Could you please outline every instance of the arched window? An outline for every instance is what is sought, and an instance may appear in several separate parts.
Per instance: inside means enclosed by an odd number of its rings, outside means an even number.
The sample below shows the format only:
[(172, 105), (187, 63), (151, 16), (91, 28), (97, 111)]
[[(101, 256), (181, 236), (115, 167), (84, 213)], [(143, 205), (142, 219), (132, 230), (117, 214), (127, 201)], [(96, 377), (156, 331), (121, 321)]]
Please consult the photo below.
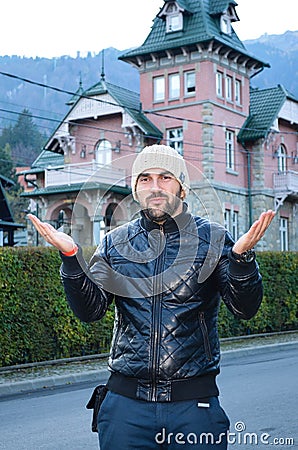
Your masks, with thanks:
[(278, 160), (278, 171), (281, 172), (286, 172), (287, 168), (287, 154), (285, 146), (282, 144), (280, 144), (278, 148), (277, 156)]
[(96, 147), (95, 151), (95, 155), (96, 163), (100, 164), (101, 165), (106, 165), (111, 163), (112, 159), (112, 147), (111, 143), (107, 140), (104, 139), (99, 142)]

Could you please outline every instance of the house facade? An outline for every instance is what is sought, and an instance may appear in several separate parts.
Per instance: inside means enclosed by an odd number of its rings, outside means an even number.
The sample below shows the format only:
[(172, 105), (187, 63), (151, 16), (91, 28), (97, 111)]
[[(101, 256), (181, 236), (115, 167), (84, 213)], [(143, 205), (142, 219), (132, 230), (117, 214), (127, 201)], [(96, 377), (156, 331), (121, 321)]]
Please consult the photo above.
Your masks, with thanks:
[(298, 250), (297, 221), (298, 179), (297, 131), (298, 117), (298, 100), (280, 86), (262, 90), (251, 90), (250, 79), (270, 65), (248, 53), (232, 28), (232, 23), (239, 20), (236, 10), (237, 2), (227, 0), (165, 0), (153, 23), (150, 33), (142, 45), (123, 54), (120, 59), (136, 67), (140, 75), (140, 94), (110, 84), (102, 77), (98, 84), (84, 91), (81, 86), (69, 103), (70, 109), (66, 116), (49, 140), (44, 151), (25, 175), (26, 179), (35, 185), (33, 191), (23, 193), (32, 199), (32, 206), (42, 219), (50, 221), (58, 228), (63, 224), (82, 245), (93, 245), (99, 242), (103, 233), (138, 214), (138, 206), (132, 199), (130, 189), (130, 170), (136, 154), (146, 145), (164, 143), (177, 149), (186, 158), (191, 180), (191, 192), (187, 202), (192, 212), (224, 224), (236, 239), (247, 230), (251, 223), (266, 209), (277, 209), (277, 217), (271, 226), (271, 230), (259, 244), (259, 250)]

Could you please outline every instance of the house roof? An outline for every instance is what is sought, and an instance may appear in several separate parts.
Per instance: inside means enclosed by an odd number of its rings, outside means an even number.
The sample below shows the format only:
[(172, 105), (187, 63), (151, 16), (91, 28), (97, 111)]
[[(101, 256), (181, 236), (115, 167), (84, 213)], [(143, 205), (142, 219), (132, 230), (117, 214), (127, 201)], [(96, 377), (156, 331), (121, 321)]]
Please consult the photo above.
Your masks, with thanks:
[(46, 168), (52, 167), (63, 166), (64, 164), (64, 156), (61, 154), (55, 153), (51, 151), (47, 150), (43, 150), (33, 163), (30, 169), (19, 172), (18, 175), (34, 174), (43, 172)]
[(210, 15), (216, 15), (220, 14), (228, 9), (229, 5), (237, 6), (238, 5), (236, 1), (232, 0), (210, 0), (209, 11)]
[[(67, 121), (68, 117), (81, 99), (93, 97), (105, 94), (109, 94), (119, 106), (123, 108), (133, 119), (147, 137), (152, 137), (157, 139), (161, 139), (163, 135), (161, 131), (142, 113), (142, 107), (140, 101), (140, 96), (138, 92), (132, 91), (105, 81), (103, 78), (100, 81), (81, 93), (79, 89), (68, 103), (71, 105), (71, 109), (67, 113), (64, 118), (54, 131), (46, 144), (45, 148), (50, 151), (56, 154), (59, 153), (55, 149), (56, 136), (57, 132), (63, 123)], [(43, 153), (42, 156), (42, 161), (45, 161)]]
[(238, 135), (238, 142), (244, 142), (255, 141), (255, 140), (266, 137), (278, 115), (283, 105), (287, 98), (295, 100), (291, 94), (286, 91), (283, 86), (279, 85), (275, 87), (266, 89), (251, 89), (250, 98), (250, 113)]
[(216, 41), (247, 56), (261, 67), (270, 65), (256, 58), (252, 55), (248, 53), (243, 43), (242, 43), (233, 29), (231, 34), (221, 33), (219, 15), (225, 12), (229, 5), (236, 6), (236, 2), (232, 0), (185, 0), (182, 2), (177, 0), (178, 6), (184, 6), (189, 11), (188, 14), (184, 14), (184, 22), (183, 31), (179, 31), (170, 33), (166, 33), (166, 21), (158, 15), (154, 19), (151, 31), (145, 41), (140, 47), (130, 50), (118, 58), (125, 61), (135, 61), (136, 57), (148, 57), (153, 53), (161, 53), (183, 47), (192, 47), (196, 50), (196, 44), (201, 43), (207, 43), (211, 41)]
[(19, 228), (26, 228), (26, 225), (20, 223), (14, 222), (4, 221), (0, 219), (0, 230), (6, 231), (15, 230)]
[(66, 104), (67, 105), (73, 105), (79, 98), (82, 95), (84, 91), (82, 84), (82, 80), (80, 80), (79, 87), (77, 90), (69, 100)]
[[(189, 3), (190, 3), (189, 0), (178, 0), (176, 2), (182, 10), (184, 10), (189, 13), (193, 12)], [(172, 0), (164, 0), (165, 5), (164, 6), (161, 10), (160, 12), (162, 11), (166, 4), (167, 3), (171, 3), (174, 1)]]
[(44, 150), (41, 153), (32, 164), (32, 168), (36, 167), (37, 168), (42, 168), (53, 167), (61, 165), (64, 165), (64, 156), (60, 154), (53, 153), (52, 151)]
[(14, 185), (15, 184), (13, 180), (10, 179), (1, 174), (0, 175), (0, 184), (4, 187), (10, 187)]
[(146, 136), (157, 138), (162, 138), (163, 134), (142, 112), (142, 107), (140, 101), (140, 97), (139, 93), (132, 91), (127, 89), (105, 81), (104, 79), (99, 82), (88, 89), (84, 92), (84, 96), (90, 97), (102, 94), (108, 93), (115, 101), (119, 106), (123, 107), (134, 120), (142, 130)]
[(132, 191), (128, 188), (114, 185), (111, 185), (91, 182), (89, 183), (79, 183), (68, 185), (70, 184), (64, 185), (51, 186), (44, 188), (38, 188), (28, 192), (24, 192), (20, 195), (23, 197), (33, 197), (49, 195), (54, 195), (63, 193), (80, 192), (82, 189), (87, 190), (101, 189), (107, 191), (109, 191), (121, 194), (127, 195)]

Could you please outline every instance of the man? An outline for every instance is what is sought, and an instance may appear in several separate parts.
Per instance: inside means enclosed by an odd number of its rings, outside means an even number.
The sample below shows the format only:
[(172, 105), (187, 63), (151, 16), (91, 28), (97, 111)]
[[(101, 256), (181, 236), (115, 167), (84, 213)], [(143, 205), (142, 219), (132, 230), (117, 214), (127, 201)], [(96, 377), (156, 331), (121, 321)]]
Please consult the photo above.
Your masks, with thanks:
[(87, 266), (83, 259), (81, 250), (71, 238), (31, 215), (30, 219), (46, 240), (60, 250), (62, 261), (61, 275), (68, 301), (75, 314), (85, 322), (100, 320), (113, 300), (116, 307), (115, 327), (109, 362), (111, 374), (107, 385), (109, 390), (102, 404), (98, 420), (100, 450), (112, 450), (193, 448), (197, 444), (203, 449), (226, 449), (229, 420), (219, 404), (216, 377), (219, 372), (219, 346), (217, 330), (217, 314), (221, 297), (231, 312), (240, 318), (249, 319), (257, 312), (262, 298), (262, 282), (252, 249), (264, 234), (274, 216), (272, 211), (264, 212), (248, 231), (235, 243), (223, 227), (190, 214), (184, 201), (189, 189), (189, 179), (184, 159), (170, 147), (160, 145), (146, 146), (136, 158), (132, 170), (132, 194), (141, 207), (141, 217), (108, 233)]

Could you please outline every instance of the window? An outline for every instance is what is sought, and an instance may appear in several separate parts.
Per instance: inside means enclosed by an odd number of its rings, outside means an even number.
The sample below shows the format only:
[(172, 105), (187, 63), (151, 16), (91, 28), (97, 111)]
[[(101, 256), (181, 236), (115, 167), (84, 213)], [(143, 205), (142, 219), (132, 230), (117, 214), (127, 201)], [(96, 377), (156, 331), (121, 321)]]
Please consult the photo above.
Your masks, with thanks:
[(165, 97), (165, 80), (164, 76), (158, 76), (160, 77), (155, 77), (153, 81), (154, 85), (153, 87), (154, 89), (154, 96), (153, 94), (154, 100), (155, 102), (164, 101)]
[(237, 211), (232, 211), (231, 224), (231, 233), (235, 241), (236, 240), (237, 240), (239, 236), (238, 227), (239, 229), (238, 223), (239, 225), (239, 215)]
[(110, 164), (112, 160), (112, 147), (111, 143), (107, 140), (104, 139), (98, 143), (96, 147), (95, 154), (96, 163), (102, 165)]
[(227, 100), (232, 101), (232, 78), (229, 76), (227, 76), (225, 80), (225, 95)]
[(166, 29), (167, 33), (172, 32), (178, 31), (183, 29), (183, 15), (181, 11), (180, 12), (175, 2), (171, 2), (167, 5), (166, 10)]
[(230, 18), (226, 15), (222, 15), (220, 21), (220, 27), (222, 32), (226, 34), (231, 34), (231, 22)]
[(221, 72), (217, 72), (216, 75), (216, 92), (217, 96), (222, 97), (223, 97), (223, 74)]
[(278, 148), (277, 156), (278, 160), (278, 172), (282, 173), (287, 171), (287, 155), (285, 146), (282, 143)]
[(86, 159), (86, 145), (82, 145), (80, 154), (80, 158), (84, 159), (85, 157)]
[(241, 105), (241, 82), (239, 80), (235, 80), (235, 103), (239, 105), (240, 103)]
[(281, 251), (288, 251), (288, 219), (286, 218), (281, 217), (280, 220), (280, 229), (279, 227), (280, 233), (280, 245)]
[(234, 139), (234, 132), (230, 131), (231, 130), (226, 130), (225, 136), (225, 140), (226, 160), (226, 169), (231, 170), (235, 170), (235, 158)]
[(167, 32), (173, 32), (178, 31), (182, 29), (183, 20), (182, 19), (182, 14), (180, 13), (176, 14), (167, 16)]
[(184, 79), (185, 87), (185, 93), (184, 91), (185, 96), (188, 96), (194, 94), (196, 90), (196, 79), (195, 72), (191, 71), (193, 72), (186, 72), (185, 75)]
[(238, 211), (234, 211), (233, 209), (225, 209), (224, 216), (224, 222), (225, 228), (229, 231), (232, 236), (234, 240), (237, 240), (239, 236), (239, 215)]
[(182, 155), (183, 153), (183, 129), (181, 128), (175, 128), (177, 129), (173, 129), (167, 130), (167, 145), (168, 145), (175, 149)]
[(169, 76), (169, 99), (176, 99), (180, 97), (180, 75), (178, 74), (172, 74), (170, 75)]
[(220, 20), (220, 26), (221, 32), (226, 34), (230, 34), (232, 33), (232, 29), (231, 22), (234, 21), (238, 21), (239, 19), (235, 10), (234, 6), (230, 4), (230, 5), (227, 10), (222, 13)]

